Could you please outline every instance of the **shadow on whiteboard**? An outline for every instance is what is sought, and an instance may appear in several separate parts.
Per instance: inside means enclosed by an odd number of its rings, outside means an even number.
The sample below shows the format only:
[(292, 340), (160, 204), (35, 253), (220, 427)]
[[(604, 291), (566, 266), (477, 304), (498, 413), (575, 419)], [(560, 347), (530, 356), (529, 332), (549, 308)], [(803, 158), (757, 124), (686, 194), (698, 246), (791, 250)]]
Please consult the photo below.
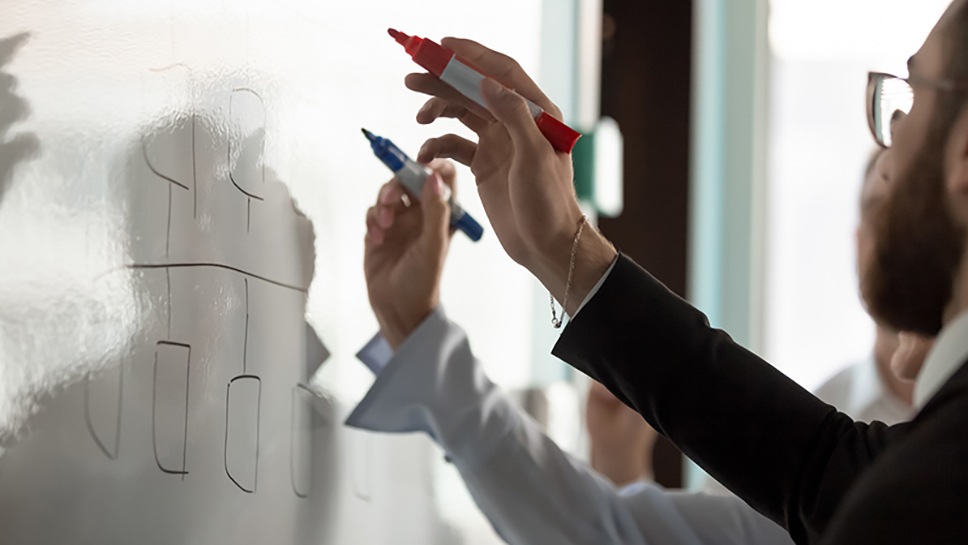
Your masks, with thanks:
[[(108, 239), (123, 261), (91, 273), (105, 287), (117, 282), (130, 297), (117, 301), (82, 283), (74, 303), (106, 317), (96, 321), (56, 322), (49, 317), (63, 306), (51, 302), (49, 290), (25, 301), (47, 325), (32, 329), (31, 346), (49, 346), (77, 376), (42, 381), (46, 389), (24, 435), (0, 457), (0, 542), (193, 543), (322, 542), (334, 526), (340, 497), (335, 406), (303, 386), (328, 352), (305, 322), (305, 303), (315, 261), (312, 228), (264, 158), (265, 107), (230, 76), (204, 92), (196, 88), (190, 68), (147, 71), (146, 115), (135, 123), (110, 180), (112, 215), (123, 218)], [(64, 199), (72, 213), (85, 208), (84, 198)], [(8, 92), (0, 121), (9, 125), (7, 111), (26, 112), (25, 106), (7, 110)], [(101, 348), (112, 337), (120, 338), (116, 351)], [(17, 44), (1, 41), (7, 59)], [(4, 172), (9, 171), (9, 148), (4, 148)]]
[(35, 157), (40, 148), (38, 138), (32, 133), (10, 133), (15, 124), (27, 118), (30, 112), (29, 104), (24, 98), (17, 95), (17, 79), (3, 68), (12, 61), (16, 53), (29, 40), (29, 34), (21, 33), (5, 38), (0, 38), (0, 200), (1, 202), (12, 180), (14, 170), (17, 164)]

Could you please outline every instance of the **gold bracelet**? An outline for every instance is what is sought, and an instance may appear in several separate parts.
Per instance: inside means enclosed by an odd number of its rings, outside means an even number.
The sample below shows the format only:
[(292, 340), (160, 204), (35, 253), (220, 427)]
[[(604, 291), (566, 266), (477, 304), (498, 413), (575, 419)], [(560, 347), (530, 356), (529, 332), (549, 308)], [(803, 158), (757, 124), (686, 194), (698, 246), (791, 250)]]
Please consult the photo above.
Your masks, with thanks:
[(587, 222), (587, 216), (583, 214), (580, 220), (577, 232), (573, 241), (570, 258), (569, 267), (566, 279), (566, 283), (562, 305), (562, 313), (561, 318), (557, 316), (554, 297), (549, 289), (549, 294), (552, 317), (551, 323), (555, 329), (559, 329), (562, 325), (568, 300), (575, 264), (578, 245), (584, 227)]

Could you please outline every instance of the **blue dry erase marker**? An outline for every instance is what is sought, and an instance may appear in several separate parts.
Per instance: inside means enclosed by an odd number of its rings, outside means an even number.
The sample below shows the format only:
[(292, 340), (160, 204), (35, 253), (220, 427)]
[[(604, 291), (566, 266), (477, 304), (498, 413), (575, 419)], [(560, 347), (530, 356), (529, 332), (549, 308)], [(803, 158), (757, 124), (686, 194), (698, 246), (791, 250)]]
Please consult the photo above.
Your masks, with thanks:
[[(388, 139), (377, 136), (365, 129), (361, 130), (370, 142), (374, 154), (395, 174), (396, 178), (412, 197), (419, 199), (422, 192), (424, 182), (433, 173), (430, 169), (412, 160), (394, 144)], [(483, 227), (475, 220), (450, 196), (448, 199), (451, 212), (450, 225), (466, 234), (472, 241), (479, 241), (483, 233)]]

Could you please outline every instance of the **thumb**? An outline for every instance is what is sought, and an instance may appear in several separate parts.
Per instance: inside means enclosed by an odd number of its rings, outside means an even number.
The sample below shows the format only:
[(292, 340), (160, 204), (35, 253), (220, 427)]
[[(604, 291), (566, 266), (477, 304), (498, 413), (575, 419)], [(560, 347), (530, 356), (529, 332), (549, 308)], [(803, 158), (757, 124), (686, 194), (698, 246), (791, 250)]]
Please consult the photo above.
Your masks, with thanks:
[(449, 201), (451, 190), (445, 184), (439, 173), (435, 171), (424, 182), (420, 202), (423, 224), (419, 242), (427, 250), (430, 255), (437, 255), (442, 253), (449, 237), (450, 208)]
[(484, 78), (481, 83), (481, 93), (489, 109), (496, 119), (505, 126), (516, 146), (526, 148), (536, 152), (545, 141), (535, 122), (526, 100), (518, 94), (489, 78)]

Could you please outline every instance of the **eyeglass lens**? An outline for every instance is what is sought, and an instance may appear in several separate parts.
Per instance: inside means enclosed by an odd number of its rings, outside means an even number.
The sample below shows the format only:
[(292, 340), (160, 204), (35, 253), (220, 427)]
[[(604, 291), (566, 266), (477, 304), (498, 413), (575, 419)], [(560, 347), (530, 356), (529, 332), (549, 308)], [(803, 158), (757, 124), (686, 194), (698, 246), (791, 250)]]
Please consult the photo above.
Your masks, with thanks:
[(893, 77), (884, 77), (877, 82), (872, 99), (873, 129), (878, 142), (886, 147), (890, 147), (892, 143), (892, 130), (894, 123), (902, 118), (910, 112), (913, 102), (913, 93), (909, 83), (902, 79)]

